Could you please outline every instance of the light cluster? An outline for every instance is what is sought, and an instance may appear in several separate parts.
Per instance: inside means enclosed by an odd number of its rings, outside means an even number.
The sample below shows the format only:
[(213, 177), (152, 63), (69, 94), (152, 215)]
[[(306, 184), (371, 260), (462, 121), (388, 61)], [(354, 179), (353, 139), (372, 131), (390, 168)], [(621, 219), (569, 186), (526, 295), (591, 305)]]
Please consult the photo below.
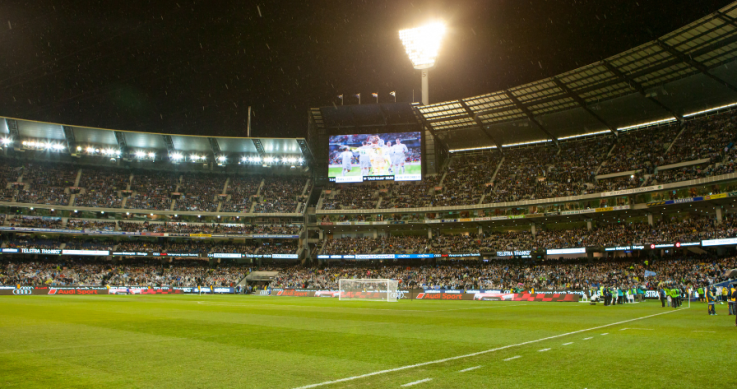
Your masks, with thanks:
[(446, 30), (446, 26), (441, 22), (436, 22), (421, 27), (399, 31), (399, 36), (412, 63), (415, 69), (427, 69), (433, 67), (439, 52), (441, 42)]
[(106, 148), (102, 149), (91, 146), (84, 147), (80, 146), (77, 146), (76, 149), (79, 152), (84, 152), (90, 155), (100, 155), (115, 158), (120, 156), (121, 152), (120, 150), (111, 148)]
[[(22, 141), (21, 143), (24, 148), (31, 149), (41, 150), (60, 151), (66, 149), (65, 145), (58, 143), (51, 142), (30, 140), (31, 141)], [(6, 143), (4, 138), (3, 143), (8, 144), (13, 141)]]
[(244, 163), (270, 165), (283, 164), (288, 165), (303, 164), (305, 160), (301, 157), (295, 156), (266, 156), (262, 157), (258, 156), (241, 156), (241, 162)]

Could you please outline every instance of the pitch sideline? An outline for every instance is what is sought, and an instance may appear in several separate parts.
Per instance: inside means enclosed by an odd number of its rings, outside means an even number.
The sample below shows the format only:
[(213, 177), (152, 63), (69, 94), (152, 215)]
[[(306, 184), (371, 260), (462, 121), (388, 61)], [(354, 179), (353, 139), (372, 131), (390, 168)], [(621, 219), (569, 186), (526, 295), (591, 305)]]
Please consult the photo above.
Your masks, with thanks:
[(681, 311), (689, 307), (669, 311), (626, 320), (604, 325), (580, 330), (516, 344), (499, 347), (491, 349), (468, 354), (452, 357), (426, 362), (398, 367), (340, 379), (331, 381), (327, 381), (320, 383), (297, 387), (293, 389), (309, 389), (339, 383), (351, 381), (363, 378), (385, 374), (429, 365), (442, 363), (482, 355), (493, 352), (540, 342), (580, 333), (613, 326), (649, 318)]

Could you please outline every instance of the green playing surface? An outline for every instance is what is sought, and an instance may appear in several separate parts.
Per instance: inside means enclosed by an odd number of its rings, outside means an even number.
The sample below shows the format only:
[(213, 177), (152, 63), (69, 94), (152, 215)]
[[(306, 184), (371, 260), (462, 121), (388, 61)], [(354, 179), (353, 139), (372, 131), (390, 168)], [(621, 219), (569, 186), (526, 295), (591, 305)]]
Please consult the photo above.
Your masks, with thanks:
[[(409, 165), (405, 165), (405, 174), (421, 174), (421, 164), (415, 164)], [(329, 177), (336, 177), (342, 175), (342, 168), (340, 167), (331, 166), (329, 169)], [(351, 172), (346, 174), (346, 176), (361, 176), (361, 170), (359, 165), (354, 165)]]
[(661, 308), (657, 301), (612, 307), (574, 303), (451, 301), (401, 301), (397, 303), (346, 301), (324, 298), (233, 296), (0, 296), (0, 388), (295, 388), (324, 383), (323, 388), (399, 388), (414, 382), (414, 388), (733, 388), (737, 338), (734, 316), (727, 316), (727, 305), (717, 305), (718, 316), (707, 316), (705, 304), (695, 303), (688, 309)]

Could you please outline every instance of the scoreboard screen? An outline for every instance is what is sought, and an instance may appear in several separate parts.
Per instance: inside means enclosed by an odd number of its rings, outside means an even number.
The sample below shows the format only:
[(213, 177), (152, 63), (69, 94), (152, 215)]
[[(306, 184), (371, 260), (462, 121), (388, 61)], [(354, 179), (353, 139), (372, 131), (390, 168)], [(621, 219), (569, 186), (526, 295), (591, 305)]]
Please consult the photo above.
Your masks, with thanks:
[(386, 180), (399, 181), (421, 181), (421, 132), (403, 132), (401, 133), (392, 133), (337, 135), (329, 137), (329, 180), (338, 183), (354, 183), (368, 181), (382, 181)]

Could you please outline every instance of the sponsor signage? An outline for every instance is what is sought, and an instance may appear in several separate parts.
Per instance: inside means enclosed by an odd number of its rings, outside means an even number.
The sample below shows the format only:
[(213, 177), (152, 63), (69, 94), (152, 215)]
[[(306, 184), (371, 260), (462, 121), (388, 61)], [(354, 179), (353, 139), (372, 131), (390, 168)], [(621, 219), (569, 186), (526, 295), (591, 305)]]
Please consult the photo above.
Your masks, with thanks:
[(497, 251), (496, 254), (497, 257), (513, 257), (530, 258), (531, 256), (531, 250), (516, 250), (512, 251)]
[(112, 252), (112, 256), (140, 256), (144, 257), (149, 255), (150, 254), (146, 252), (142, 252), (132, 251), (130, 252)]
[[(432, 290), (415, 289), (411, 290), (397, 290), (397, 299), (442, 300), (491, 301), (524, 301), (547, 302), (578, 302), (584, 291), (573, 291), (559, 292), (555, 291), (531, 294), (527, 292), (519, 293), (512, 293), (507, 291), (491, 290)], [(335, 298), (339, 297), (377, 299), (381, 298), (387, 293), (378, 291), (357, 292), (316, 290), (312, 289), (273, 289), (260, 294), (274, 296), (307, 297), (324, 297)]]
[(711, 246), (732, 245), (737, 245), (737, 238), (724, 238), (722, 239), (703, 240), (701, 243), (702, 246), (707, 247)]
[(214, 258), (234, 258), (239, 259), (243, 257), (243, 254), (237, 253), (211, 253), (207, 255), (209, 256), (207, 257)]
[(650, 249), (671, 248), (675, 246), (674, 245), (673, 243), (666, 243), (664, 244), (650, 244)]
[(359, 260), (382, 259), (418, 259), (441, 258), (465, 258), (480, 257), (480, 253), (466, 253), (442, 254), (426, 253), (428, 254), (357, 254), (351, 255), (329, 254), (322, 254), (317, 256), (318, 259), (350, 259)]
[(69, 250), (63, 249), (65, 250), (61, 250), (61, 254), (64, 255), (69, 255), (90, 256), (108, 256), (110, 252), (111, 251), (105, 250)]
[(159, 252), (154, 252), (153, 251), (152, 256), (157, 257), (198, 257), (201, 255), (198, 253), (181, 253)]
[(621, 246), (609, 247), (605, 247), (605, 251), (625, 251), (640, 250), (644, 250), (645, 246), (643, 245), (632, 245), (628, 246)]
[(564, 249), (548, 249), (546, 252), (547, 255), (553, 255), (574, 254), (582, 254), (586, 253), (586, 248), (566, 248)]

